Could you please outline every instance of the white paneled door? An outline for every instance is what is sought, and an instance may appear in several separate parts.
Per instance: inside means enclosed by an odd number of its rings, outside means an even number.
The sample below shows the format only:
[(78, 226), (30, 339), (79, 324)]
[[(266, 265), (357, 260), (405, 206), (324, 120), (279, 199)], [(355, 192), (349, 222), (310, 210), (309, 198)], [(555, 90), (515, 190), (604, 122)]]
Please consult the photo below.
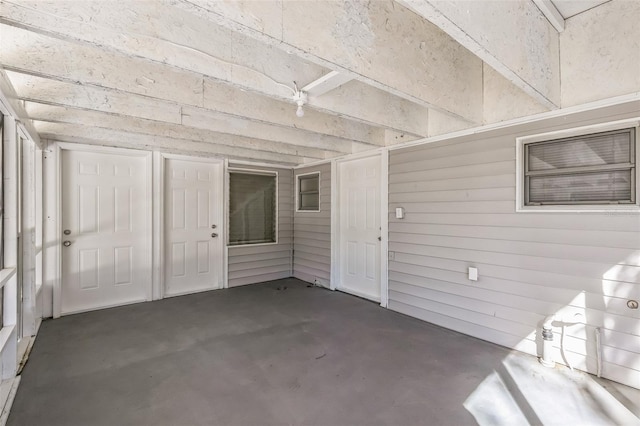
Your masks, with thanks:
[(148, 190), (148, 166), (146, 156), (70, 150), (62, 150), (61, 158), (62, 214), (62, 260), (61, 313), (66, 314), (97, 309), (143, 301), (149, 298), (151, 285), (150, 228), (150, 194)]
[(338, 289), (376, 301), (380, 301), (381, 295), (380, 268), (380, 253), (381, 227), (380, 218), (381, 196), (381, 160), (379, 156), (375, 156), (338, 163), (339, 199), (339, 251), (340, 255), (339, 268), (340, 277)]
[(223, 165), (219, 162), (202, 162), (168, 158), (165, 164), (165, 296), (170, 296), (220, 288), (222, 287), (223, 238), (222, 227), (222, 175)]

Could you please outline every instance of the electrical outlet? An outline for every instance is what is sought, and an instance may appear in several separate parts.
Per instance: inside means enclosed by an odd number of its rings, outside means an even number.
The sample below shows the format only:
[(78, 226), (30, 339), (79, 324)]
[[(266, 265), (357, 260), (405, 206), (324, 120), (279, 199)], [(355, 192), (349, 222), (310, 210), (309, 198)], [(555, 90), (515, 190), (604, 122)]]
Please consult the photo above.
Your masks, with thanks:
[(478, 269), (475, 267), (469, 267), (468, 270), (468, 279), (472, 281), (477, 281), (478, 279)]

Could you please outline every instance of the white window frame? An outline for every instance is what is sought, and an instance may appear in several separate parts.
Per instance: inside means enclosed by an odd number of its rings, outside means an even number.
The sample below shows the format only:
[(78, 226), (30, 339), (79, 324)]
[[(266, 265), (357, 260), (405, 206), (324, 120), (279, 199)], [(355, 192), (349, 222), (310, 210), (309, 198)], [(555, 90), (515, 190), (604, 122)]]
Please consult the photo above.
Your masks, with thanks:
[[(297, 213), (316, 213), (321, 212), (321, 190), (320, 186), (321, 178), (321, 171), (315, 171), (313, 172), (305, 173), (296, 175), (296, 185), (295, 192), (296, 196), (295, 203)], [(318, 181), (318, 208), (313, 210), (305, 209), (300, 209), (300, 178), (308, 177), (313, 175), (317, 175)]]
[[(255, 247), (275, 245), (279, 244), (279, 175), (278, 171), (244, 168), (228, 167), (226, 175), (226, 210), (225, 214), (226, 218), (226, 245), (230, 250), (238, 247)], [(275, 178), (275, 198), (276, 202), (275, 213), (275, 241), (271, 242), (250, 244), (230, 244), (230, 198), (231, 194), (230, 187), (230, 177), (232, 173), (237, 173), (261, 175), (274, 176)]]
[[(546, 213), (559, 212), (617, 212), (640, 213), (640, 143), (640, 117), (636, 118), (569, 129), (525, 136), (516, 138), (516, 212), (542, 212)], [(628, 128), (635, 128), (636, 137), (635, 156), (635, 203), (631, 204), (584, 204), (562, 205), (547, 205), (525, 206), (525, 181), (524, 177), (525, 169), (525, 145), (532, 143), (581, 136), (591, 134), (627, 129)]]

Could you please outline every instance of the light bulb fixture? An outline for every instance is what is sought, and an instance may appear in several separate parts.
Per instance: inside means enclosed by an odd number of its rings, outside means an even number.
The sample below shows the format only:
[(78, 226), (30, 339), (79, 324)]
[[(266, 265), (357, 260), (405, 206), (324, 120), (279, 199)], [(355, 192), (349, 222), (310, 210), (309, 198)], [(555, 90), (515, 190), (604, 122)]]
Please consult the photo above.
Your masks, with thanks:
[(304, 112), (303, 108), (304, 104), (308, 102), (308, 97), (307, 93), (302, 91), (298, 89), (296, 82), (294, 82), (294, 88), (293, 101), (297, 104), (296, 117), (304, 117)]

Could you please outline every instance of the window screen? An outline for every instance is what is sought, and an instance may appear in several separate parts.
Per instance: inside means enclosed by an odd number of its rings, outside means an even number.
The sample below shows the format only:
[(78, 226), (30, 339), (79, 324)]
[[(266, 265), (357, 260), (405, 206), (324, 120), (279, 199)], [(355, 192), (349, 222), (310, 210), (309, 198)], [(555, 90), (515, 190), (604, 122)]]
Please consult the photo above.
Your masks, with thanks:
[(319, 173), (308, 175), (298, 176), (298, 211), (319, 211)]
[(635, 203), (636, 182), (635, 145), (635, 128), (549, 141), (525, 144), (525, 205), (563, 204), (568, 205), (576, 204)]
[(272, 175), (235, 172), (231, 172), (229, 179), (229, 192), (230, 196), (229, 213), (229, 245), (272, 243), (276, 242), (276, 175)]

